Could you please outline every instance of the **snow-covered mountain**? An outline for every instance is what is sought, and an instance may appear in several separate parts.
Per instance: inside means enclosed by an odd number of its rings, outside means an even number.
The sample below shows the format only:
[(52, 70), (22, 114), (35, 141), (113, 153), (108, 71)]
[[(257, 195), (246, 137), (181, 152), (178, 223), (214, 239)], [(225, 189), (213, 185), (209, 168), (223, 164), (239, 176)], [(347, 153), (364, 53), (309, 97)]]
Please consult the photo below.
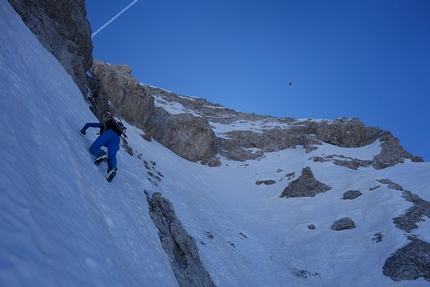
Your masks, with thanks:
[[(86, 122), (97, 120), (83, 99), (79, 89), (57, 60), (43, 47), (5, 0), (0, 0), (0, 116), (1, 120), (0, 163), (0, 286), (179, 286), (171, 265), (175, 263), (162, 248), (160, 233), (150, 217), (146, 195), (160, 194), (173, 204), (176, 215), (188, 233), (195, 239), (203, 266), (217, 286), (426, 286), (430, 277), (430, 200), (429, 163), (409, 161), (382, 169), (361, 165), (356, 168), (336, 164), (336, 160), (354, 159), (359, 162), (371, 161), (382, 149), (380, 140), (359, 148), (344, 148), (324, 143), (309, 151), (302, 146), (264, 153), (263, 157), (238, 162), (219, 155), (220, 166), (212, 167), (183, 159), (155, 140), (145, 141), (144, 131), (127, 123), (128, 145), (118, 152), (119, 173), (112, 183), (106, 182), (104, 166), (94, 167), (88, 148), (97, 135), (90, 129), (85, 137), (78, 132)], [(260, 130), (269, 123), (242, 120), (231, 123), (211, 123), (218, 137), (231, 130)], [(293, 197), (287, 190), (295, 185), (312, 187), (316, 181), (330, 188), (311, 197)], [(156, 99), (156, 106), (172, 113), (179, 110), (194, 113), (178, 103), (167, 102), (160, 97)]]

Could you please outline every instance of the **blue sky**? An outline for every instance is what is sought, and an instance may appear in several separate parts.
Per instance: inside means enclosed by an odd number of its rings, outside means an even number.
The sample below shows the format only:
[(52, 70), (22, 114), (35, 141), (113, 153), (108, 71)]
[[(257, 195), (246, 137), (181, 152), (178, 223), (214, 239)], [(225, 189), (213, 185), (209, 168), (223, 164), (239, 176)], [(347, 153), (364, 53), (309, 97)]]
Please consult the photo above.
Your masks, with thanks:
[[(133, 68), (132, 74), (141, 82), (163, 88), (182, 95), (201, 97), (235, 110), (279, 117), (330, 119), (341, 117), (359, 117), (367, 126), (375, 126), (391, 131), (408, 151), (430, 161), (430, 112), (430, 1), (421, 0), (353, 1), (277, 1), (273, 0), (207, 1), (196, 0), (180, 1), (148, 1), (140, 0), (114, 21), (93, 37), (94, 58), (119, 65), (127, 64)], [(87, 0), (87, 15), (94, 32), (129, 4), (132, 0)]]

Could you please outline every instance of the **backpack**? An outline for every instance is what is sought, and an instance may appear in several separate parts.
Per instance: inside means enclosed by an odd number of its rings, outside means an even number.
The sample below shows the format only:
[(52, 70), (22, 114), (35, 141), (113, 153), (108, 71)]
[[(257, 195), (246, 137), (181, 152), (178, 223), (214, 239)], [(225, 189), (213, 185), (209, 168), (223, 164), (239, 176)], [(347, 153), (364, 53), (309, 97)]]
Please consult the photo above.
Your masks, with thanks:
[(111, 130), (112, 130), (120, 136), (124, 133), (126, 128), (124, 126), (122, 123), (118, 123), (114, 120), (107, 120), (100, 129), (100, 134), (101, 134), (105, 131), (110, 129)]

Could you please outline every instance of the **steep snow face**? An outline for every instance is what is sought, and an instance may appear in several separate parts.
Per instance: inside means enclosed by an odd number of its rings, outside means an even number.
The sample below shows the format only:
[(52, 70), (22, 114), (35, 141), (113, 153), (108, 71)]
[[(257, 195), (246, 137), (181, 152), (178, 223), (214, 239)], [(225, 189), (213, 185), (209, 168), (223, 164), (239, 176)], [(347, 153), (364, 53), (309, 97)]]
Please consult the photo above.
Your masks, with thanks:
[[(315, 162), (311, 158), (338, 155), (367, 160), (380, 152), (380, 142), (356, 149), (347, 149), (324, 144), (308, 154), (302, 147), (266, 154), (263, 159), (238, 162), (221, 158), (221, 166), (213, 168), (184, 160), (155, 141), (147, 142), (142, 138), (143, 131), (128, 125), (128, 150), (122, 148), (118, 154), (119, 173), (112, 183), (107, 184), (105, 166), (94, 167), (88, 148), (98, 132), (90, 129), (84, 138), (78, 132), (85, 122), (96, 120), (82, 99), (81, 93), (61, 66), (38, 42), (5, 0), (0, 0), (0, 89), (2, 93), (0, 100), (0, 153), (0, 286), (177, 286), (168, 258), (161, 248), (157, 231), (150, 218), (144, 191), (161, 193), (174, 204), (177, 215), (199, 246), (202, 262), (217, 286), (422, 286), (429, 283), (422, 278), (412, 281), (394, 281), (382, 274), (382, 267), (390, 255), (409, 242), (407, 237), (411, 235), (428, 242), (430, 230), (427, 217), (409, 234), (395, 227), (392, 221), (413, 205), (404, 199), (400, 190), (394, 190), (377, 180), (388, 179), (430, 202), (429, 164), (409, 162), (381, 170), (370, 168), (349, 169), (330, 162)], [(317, 180), (331, 186), (330, 190), (310, 198), (279, 198), (284, 188), (300, 175), (301, 170), (309, 165)], [(336, 231), (329, 228), (336, 220), (350, 217), (355, 223), (355, 229)], [(354, 200), (341, 199), (347, 190), (358, 190), (363, 194)], [(255, 184), (270, 179), (271, 185)]]
[(143, 189), (144, 183), (134, 171), (139, 170), (141, 162), (123, 152), (119, 154), (121, 175), (116, 182), (108, 184), (104, 177), (106, 173), (103, 167), (96, 168), (87, 149), (96, 136), (95, 131), (82, 138), (78, 131), (88, 121), (97, 121), (86, 105), (78, 88), (56, 59), (44, 49), (5, 0), (0, 0), (0, 89), (2, 93), (0, 99), (1, 136), (0, 147), (0, 286), (177, 286), (167, 257), (160, 246), (157, 231), (149, 217)]

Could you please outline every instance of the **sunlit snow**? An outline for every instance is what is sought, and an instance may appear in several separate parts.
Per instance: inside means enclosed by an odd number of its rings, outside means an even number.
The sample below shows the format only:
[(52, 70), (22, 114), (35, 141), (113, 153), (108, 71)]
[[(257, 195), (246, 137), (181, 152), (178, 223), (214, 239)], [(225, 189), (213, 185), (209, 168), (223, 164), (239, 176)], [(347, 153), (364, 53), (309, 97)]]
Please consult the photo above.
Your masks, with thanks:
[(160, 96), (154, 96), (154, 105), (157, 107), (163, 107), (165, 110), (174, 115), (184, 113), (189, 113), (197, 117), (201, 117), (197, 113), (184, 107), (184, 106), (177, 102), (167, 102)]

